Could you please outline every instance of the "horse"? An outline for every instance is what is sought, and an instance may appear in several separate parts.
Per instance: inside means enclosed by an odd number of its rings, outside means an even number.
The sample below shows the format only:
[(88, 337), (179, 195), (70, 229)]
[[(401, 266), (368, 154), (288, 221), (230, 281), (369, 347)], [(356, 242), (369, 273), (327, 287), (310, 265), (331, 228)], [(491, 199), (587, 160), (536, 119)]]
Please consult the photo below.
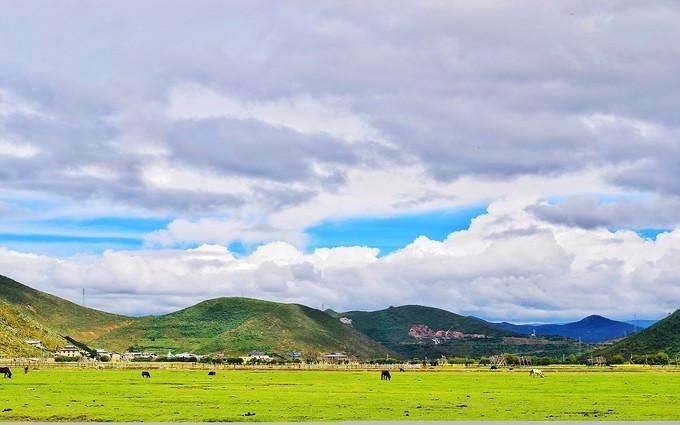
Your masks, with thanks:
[(537, 369), (531, 369), (530, 372), (530, 376), (533, 377), (539, 377), (543, 378), (544, 376), (543, 372), (541, 370)]
[(11, 379), (12, 377), (12, 373), (9, 367), (0, 367), (0, 374), (2, 374), (7, 378)]
[(209, 371), (208, 374), (208, 376), (216, 376), (216, 372), (214, 371)]
[(381, 380), (391, 380), (391, 375), (389, 371), (390, 370), (384, 370), (382, 371), (381, 372)]
[(151, 378), (151, 376), (149, 372), (147, 371), (143, 371), (141, 374), (142, 378)]
[(399, 369), (400, 372), (405, 372), (405, 369), (401, 367)]

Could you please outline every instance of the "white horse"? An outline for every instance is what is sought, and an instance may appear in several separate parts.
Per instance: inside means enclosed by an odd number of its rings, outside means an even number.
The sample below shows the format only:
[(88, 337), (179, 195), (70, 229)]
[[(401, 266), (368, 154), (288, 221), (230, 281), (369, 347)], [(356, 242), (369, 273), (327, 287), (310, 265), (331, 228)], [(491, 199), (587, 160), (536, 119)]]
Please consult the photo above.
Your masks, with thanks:
[(531, 369), (530, 372), (530, 376), (533, 377), (539, 377), (543, 378), (544, 376), (543, 372), (541, 370), (537, 369)]

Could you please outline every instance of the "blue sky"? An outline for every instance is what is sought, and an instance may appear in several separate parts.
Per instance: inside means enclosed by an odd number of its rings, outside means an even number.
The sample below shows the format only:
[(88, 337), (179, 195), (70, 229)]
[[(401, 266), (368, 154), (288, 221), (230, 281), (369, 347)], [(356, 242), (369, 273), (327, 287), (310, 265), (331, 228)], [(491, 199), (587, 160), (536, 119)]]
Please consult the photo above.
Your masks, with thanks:
[(420, 235), (436, 240), (444, 240), (451, 232), (467, 229), (472, 219), (486, 212), (485, 207), (471, 206), (462, 209), (433, 211), (417, 214), (400, 215), (391, 217), (368, 217), (338, 220), (330, 220), (311, 227), (306, 230), (311, 240), (311, 247), (351, 246), (355, 245), (379, 248), (381, 255), (386, 255), (409, 244)]
[[(380, 255), (386, 255), (409, 244), (418, 237), (422, 235), (434, 240), (444, 240), (451, 232), (467, 229), (472, 219), (485, 212), (485, 206), (471, 206), (466, 208), (430, 211), (414, 214), (407, 214), (384, 217), (361, 217), (336, 220), (327, 220), (304, 230), (309, 239), (306, 248), (310, 251), (316, 248), (343, 246), (366, 246), (380, 248)], [(22, 228), (42, 229), (42, 233), (0, 233), (0, 244), (18, 250), (58, 256), (67, 256), (79, 253), (98, 254), (107, 249), (118, 249), (133, 250), (145, 248), (144, 234), (165, 229), (172, 220), (157, 218), (100, 217), (88, 219), (59, 218), (18, 224)], [(231, 251), (239, 255), (246, 255), (253, 251), (260, 243), (248, 244), (236, 240), (228, 245)]]

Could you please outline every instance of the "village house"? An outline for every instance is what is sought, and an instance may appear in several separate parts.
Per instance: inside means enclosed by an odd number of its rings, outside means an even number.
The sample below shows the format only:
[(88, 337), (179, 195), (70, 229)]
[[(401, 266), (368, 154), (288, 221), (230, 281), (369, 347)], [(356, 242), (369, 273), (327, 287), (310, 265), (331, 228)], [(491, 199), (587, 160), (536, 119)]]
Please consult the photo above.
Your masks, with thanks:
[(288, 357), (293, 360), (299, 360), (302, 356), (303, 353), (299, 351), (292, 351), (288, 353)]
[(97, 349), (96, 352), (96, 359), (102, 361), (106, 361), (117, 362), (121, 360), (122, 358), (121, 354), (114, 352), (110, 352), (104, 349)]
[(25, 343), (34, 347), (38, 349), (45, 349), (45, 348), (40, 340), (28, 339), (29, 340), (25, 340)]
[(253, 361), (261, 361), (268, 362), (274, 360), (273, 357), (270, 356), (259, 351), (250, 351), (247, 356), (242, 357), (245, 363), (247, 363)]
[(133, 361), (150, 360), (154, 360), (158, 357), (155, 354), (146, 352), (126, 352), (121, 355), (123, 361)]
[(60, 349), (55, 352), (55, 358), (79, 358), (83, 357), (82, 351), (78, 348), (72, 345), (68, 345)]
[(341, 352), (332, 352), (323, 356), (323, 360), (330, 362), (335, 362), (344, 361), (348, 359), (348, 357), (345, 353)]

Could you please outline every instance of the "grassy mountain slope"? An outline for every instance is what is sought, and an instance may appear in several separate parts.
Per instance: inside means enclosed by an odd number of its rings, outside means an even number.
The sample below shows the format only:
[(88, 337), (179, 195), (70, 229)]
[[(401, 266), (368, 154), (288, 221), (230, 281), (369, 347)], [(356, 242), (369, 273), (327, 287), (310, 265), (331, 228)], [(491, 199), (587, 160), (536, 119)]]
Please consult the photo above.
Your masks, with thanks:
[[(479, 354), (480, 348), (483, 353), (498, 351), (505, 351), (498, 347), (502, 342), (502, 338), (513, 334), (495, 327), (480, 319), (463, 316), (441, 309), (416, 305), (406, 305), (372, 312), (358, 311), (345, 312), (341, 316), (352, 318), (352, 326), (359, 331), (389, 348), (404, 357), (438, 357), (442, 355), (466, 355)], [(446, 341), (440, 345), (433, 345), (430, 338), (417, 339), (409, 336), (410, 327), (417, 324), (429, 326), (433, 331), (442, 330), (454, 330), (463, 332), (467, 334), (483, 334), (493, 338), (486, 340), (452, 340)]]
[[(31, 288), (4, 276), (0, 276), (0, 301), (11, 308), (15, 315), (25, 321), (32, 321), (34, 325), (46, 329), (53, 335), (67, 335), (81, 341), (90, 341), (104, 333), (128, 323), (133, 319), (84, 307), (63, 299)], [(5, 319), (9, 320), (9, 311)]]
[(284, 304), (245, 298), (220, 298), (202, 302), (186, 309), (166, 315), (142, 318), (97, 338), (95, 343), (114, 349), (124, 349), (131, 345), (139, 349), (150, 350), (162, 353), (166, 351), (192, 351), (200, 354), (221, 351), (233, 355), (246, 353), (251, 350), (257, 350), (284, 355), (289, 351), (302, 351), (307, 354), (332, 351), (342, 351), (366, 358), (384, 355), (388, 352), (384, 347), (352, 329), (341, 324), (334, 318), (321, 311), (295, 304)]
[(490, 336), (506, 336), (512, 333), (497, 328), (480, 319), (463, 316), (441, 309), (416, 305), (406, 305), (372, 312), (356, 311), (341, 314), (352, 319), (354, 327), (361, 332), (382, 343), (395, 344), (406, 342), (412, 339), (408, 334), (410, 327), (415, 324), (423, 324), (434, 330), (456, 330), (466, 333), (484, 334)]
[(553, 335), (576, 339), (580, 338), (583, 342), (596, 343), (627, 336), (641, 329), (628, 323), (616, 321), (597, 315), (592, 315), (576, 322), (561, 324), (523, 325), (518, 325), (506, 322), (494, 324), (502, 329), (520, 334), (529, 335), (535, 331), (536, 335)]
[(41, 350), (35, 348), (25, 343), (26, 339), (36, 339), (41, 341), (48, 349), (53, 350), (65, 344), (65, 340), (57, 333), (33, 319), (19, 308), (4, 302), (0, 302), (0, 357), (14, 357), (23, 356), (38, 357), (42, 355)]
[(669, 354), (680, 354), (680, 310), (676, 310), (673, 314), (659, 321), (650, 327), (641, 331), (622, 340), (603, 350), (604, 353), (611, 354), (622, 354), (626, 357), (633, 354), (652, 354), (663, 351)]

